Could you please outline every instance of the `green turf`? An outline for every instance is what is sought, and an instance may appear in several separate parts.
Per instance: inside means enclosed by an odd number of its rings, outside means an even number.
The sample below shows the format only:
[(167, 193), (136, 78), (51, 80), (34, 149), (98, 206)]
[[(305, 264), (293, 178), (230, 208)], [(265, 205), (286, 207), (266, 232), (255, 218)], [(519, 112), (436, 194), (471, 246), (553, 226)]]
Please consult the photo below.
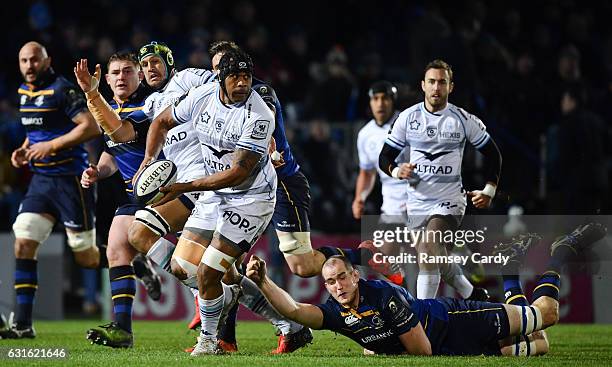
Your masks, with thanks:
[(260, 322), (240, 322), (238, 327), (239, 353), (227, 356), (190, 357), (181, 350), (194, 342), (195, 333), (186, 331), (185, 323), (171, 322), (136, 322), (134, 328), (136, 337), (135, 348), (127, 350), (112, 349), (87, 343), (84, 330), (97, 324), (87, 321), (66, 321), (62, 322), (37, 322), (35, 326), (39, 336), (34, 340), (0, 340), (0, 350), (6, 352), (6, 347), (63, 347), (69, 350), (69, 359), (51, 361), (31, 360), (15, 362), (0, 358), (0, 366), (19, 365), (63, 364), (67, 363), (84, 366), (126, 367), (136, 365), (161, 366), (181, 365), (232, 366), (248, 367), (257, 366), (303, 366), (308, 367), (331, 366), (441, 366), (490, 365), (517, 366), (556, 365), (580, 366), (603, 365), (612, 366), (612, 325), (558, 325), (548, 331), (552, 351), (547, 356), (528, 358), (502, 357), (412, 357), (361, 356), (362, 350), (356, 343), (330, 332), (315, 331), (315, 343), (291, 355), (275, 356), (268, 355), (269, 351), (277, 346), (273, 328), (268, 324)]

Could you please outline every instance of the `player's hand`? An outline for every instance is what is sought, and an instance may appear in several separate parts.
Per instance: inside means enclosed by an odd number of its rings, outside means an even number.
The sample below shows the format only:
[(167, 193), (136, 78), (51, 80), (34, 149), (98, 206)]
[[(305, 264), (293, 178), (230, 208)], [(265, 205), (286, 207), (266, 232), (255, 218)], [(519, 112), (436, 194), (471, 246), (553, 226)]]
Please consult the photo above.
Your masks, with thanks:
[(359, 198), (355, 198), (355, 199), (352, 204), (352, 211), (354, 219), (358, 220), (362, 217), (364, 210), (365, 206), (365, 202)]
[(261, 259), (254, 255), (252, 255), (247, 265), (246, 272), (246, 276), (254, 282), (259, 286), (263, 283), (266, 277), (266, 265), (265, 261)]
[(491, 204), (492, 198), (489, 196), (482, 193), (483, 192), (479, 190), (476, 190), (467, 192), (468, 197), (470, 197), (472, 202), (472, 203), (476, 208), (481, 209), (489, 208)]
[(93, 77), (89, 72), (88, 67), (88, 63), (87, 59), (81, 59), (79, 62), (78, 60), (74, 69), (74, 73), (78, 84), (85, 93), (95, 90), (98, 88), (101, 75), (101, 68), (100, 63), (96, 65)]
[(18, 168), (19, 168), (28, 164), (28, 160), (26, 157), (27, 148), (20, 147), (12, 152), (11, 159), (11, 163), (13, 167)]
[(187, 184), (185, 183), (175, 183), (168, 186), (160, 187), (159, 191), (165, 194), (160, 200), (155, 203), (150, 206), (155, 207), (162, 205), (175, 199), (182, 194), (186, 192)]
[(416, 164), (412, 163), (402, 163), (397, 167), (399, 167), (398, 178), (401, 179), (407, 179), (412, 177), (412, 174), (415, 168), (416, 168)]
[(270, 155), (271, 161), (275, 169), (280, 167), (284, 165), (285, 163), (283, 156), (284, 152), (273, 151)]
[(26, 158), (29, 160), (37, 160), (45, 158), (51, 155), (54, 149), (53, 144), (49, 141), (43, 141), (30, 145), (26, 151)]
[(88, 168), (87, 169), (83, 171), (80, 183), (83, 188), (88, 188), (99, 179), (99, 173), (98, 169), (96, 165), (90, 164)]
[(136, 181), (142, 171), (147, 165), (155, 160), (155, 159), (156, 158), (152, 157), (145, 156), (138, 169), (134, 175), (132, 179), (132, 185), (135, 186), (136, 186)]

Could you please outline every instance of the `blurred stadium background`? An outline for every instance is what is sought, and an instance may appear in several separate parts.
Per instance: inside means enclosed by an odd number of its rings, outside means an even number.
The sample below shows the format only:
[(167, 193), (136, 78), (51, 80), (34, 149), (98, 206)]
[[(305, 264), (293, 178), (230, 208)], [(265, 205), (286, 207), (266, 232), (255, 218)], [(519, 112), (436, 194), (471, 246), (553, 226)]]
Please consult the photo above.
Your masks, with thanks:
[[(10, 153), (23, 142), (24, 132), (17, 115), (17, 88), (21, 81), (16, 56), (23, 42), (36, 39), (47, 47), (55, 70), (73, 80), (72, 67), (80, 57), (103, 64), (116, 50), (134, 50), (151, 40), (165, 41), (173, 50), (178, 67), (211, 67), (206, 47), (214, 40), (233, 39), (253, 56), (257, 76), (271, 83), (283, 104), (288, 138), (311, 185), (313, 244), (334, 243), (351, 246), (358, 243), (360, 223), (352, 219), (351, 206), (358, 167), (355, 144), (357, 131), (370, 118), (367, 91), (372, 82), (385, 78), (399, 86), (399, 110), (421, 101), (420, 82), (424, 65), (433, 58), (441, 58), (453, 65), (456, 86), (450, 101), (481, 117), (500, 146), (504, 160), (500, 190), (490, 213), (504, 215), (513, 204), (522, 207), (526, 215), (603, 215), (611, 213), (610, 176), (612, 172), (612, 27), (608, 24), (612, 14), (611, 2), (557, 1), (352, 1), (258, 2), (245, 0), (224, 2), (186, 0), (134, 2), (111, 0), (86, 2), (32, 0), (12, 3), (0, 12), (4, 32), (0, 33), (0, 212), (0, 310), (6, 314), (12, 307), (13, 237), (9, 230), (30, 177), (28, 169), (16, 170), (10, 166)], [(108, 315), (109, 296), (101, 297), (108, 282), (97, 272), (78, 269), (65, 248), (63, 234), (60, 230), (41, 248), (40, 283), (34, 319), (58, 319)], [(563, 296), (562, 320), (573, 322), (611, 322), (609, 277), (584, 275), (579, 280), (572, 279)], [(164, 296), (159, 304), (149, 300), (140, 288), (134, 316), (141, 319), (185, 319), (191, 316), (193, 297), (164, 273)], [(272, 264), (278, 279), (298, 299), (316, 301), (322, 298), (320, 279), (291, 278), (272, 236), (266, 236), (255, 249)], [(466, 188), (479, 180), (481, 162), (473, 150), (467, 149), (463, 177)], [(107, 204), (99, 213), (98, 242), (104, 245), (108, 231), (102, 219), (114, 210)], [(99, 185), (99, 196), (106, 204), (121, 178)], [(373, 196), (368, 201), (368, 213), (376, 214), (381, 197)], [(574, 110), (561, 103), (564, 97), (576, 101)]]

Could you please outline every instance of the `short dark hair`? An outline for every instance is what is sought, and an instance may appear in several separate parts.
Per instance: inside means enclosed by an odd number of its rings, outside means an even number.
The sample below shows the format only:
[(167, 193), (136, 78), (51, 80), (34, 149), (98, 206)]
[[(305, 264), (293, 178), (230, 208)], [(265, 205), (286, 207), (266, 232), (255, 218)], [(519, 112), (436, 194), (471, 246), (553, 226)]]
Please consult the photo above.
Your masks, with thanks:
[(115, 61), (127, 61), (132, 63), (137, 67), (135, 68), (140, 69), (140, 64), (139, 62), (136, 54), (132, 52), (118, 52), (113, 54), (109, 57), (109, 59), (107, 65), (107, 71), (110, 67), (110, 64)]
[(426, 74), (428, 70), (433, 69), (443, 69), (447, 71), (449, 76), (449, 82), (453, 82), (453, 73), (452, 69), (450, 65), (444, 61), (440, 59), (435, 59), (427, 64), (424, 70), (424, 75)]
[(353, 271), (354, 269), (353, 264), (349, 261), (347, 257), (340, 255), (334, 255), (332, 256), (331, 256), (325, 260), (322, 267), (324, 267), (329, 263), (334, 260), (338, 260), (344, 263), (345, 267), (348, 271)]
[(218, 53), (225, 53), (232, 50), (239, 49), (238, 45), (235, 42), (231, 41), (216, 41), (211, 44), (209, 48), (209, 55), (211, 58)]

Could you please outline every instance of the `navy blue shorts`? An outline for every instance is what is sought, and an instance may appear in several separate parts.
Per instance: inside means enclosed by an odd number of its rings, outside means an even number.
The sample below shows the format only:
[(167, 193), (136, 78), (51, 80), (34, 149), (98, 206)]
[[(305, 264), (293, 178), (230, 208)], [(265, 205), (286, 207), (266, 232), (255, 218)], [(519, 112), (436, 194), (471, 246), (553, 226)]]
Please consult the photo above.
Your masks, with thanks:
[(40, 174), (34, 174), (31, 181), (26, 194), (19, 207), (19, 213), (29, 212), (32, 213), (47, 213), (53, 216), (57, 220), (63, 223), (66, 228), (77, 232), (91, 230), (94, 225), (94, 213), (95, 207), (93, 190), (82, 188), (80, 184), (80, 177), (76, 176), (48, 176)]
[(294, 175), (278, 180), (276, 204), (272, 218), (272, 222), (276, 230), (284, 232), (309, 232), (310, 228), (308, 215), (310, 206), (310, 190), (308, 180), (299, 170)]
[(115, 216), (124, 215), (134, 216), (136, 212), (137, 211), (144, 208), (144, 206), (140, 204), (136, 203), (127, 203), (129, 204), (125, 204), (118, 207), (115, 212)]
[(449, 318), (446, 335), (440, 346), (440, 354), (449, 355), (500, 355), (499, 340), (506, 338), (509, 334), (509, 322), (507, 314), (502, 304), (496, 303), (473, 301), (442, 297), (436, 299), (446, 305)]

